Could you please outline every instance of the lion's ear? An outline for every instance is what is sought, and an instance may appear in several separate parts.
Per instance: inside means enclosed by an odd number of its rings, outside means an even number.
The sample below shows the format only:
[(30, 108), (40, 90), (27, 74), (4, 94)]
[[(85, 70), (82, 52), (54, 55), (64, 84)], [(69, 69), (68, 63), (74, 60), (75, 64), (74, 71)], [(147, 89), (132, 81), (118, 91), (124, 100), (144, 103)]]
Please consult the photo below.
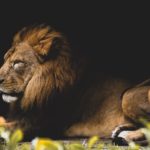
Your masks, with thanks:
[(39, 55), (46, 56), (51, 52), (54, 50), (56, 50), (60, 49), (63, 44), (64, 42), (65, 44), (65, 39), (62, 35), (62, 34), (56, 31), (49, 26), (41, 25), (40, 26), (25, 28), (24, 28), (19, 32), (15, 35), (14, 40), (14, 44), (22, 42), (28, 42), (34, 49)]
[(55, 53), (55, 55), (58, 51), (59, 50), (60, 50), (63, 44), (63, 39), (62, 35), (58, 32), (54, 32), (54, 31), (50, 33), (43, 38), (38, 41), (38, 42), (33, 45), (34, 51), (35, 49), (37, 53), (43, 56), (48, 56), (50, 54)]

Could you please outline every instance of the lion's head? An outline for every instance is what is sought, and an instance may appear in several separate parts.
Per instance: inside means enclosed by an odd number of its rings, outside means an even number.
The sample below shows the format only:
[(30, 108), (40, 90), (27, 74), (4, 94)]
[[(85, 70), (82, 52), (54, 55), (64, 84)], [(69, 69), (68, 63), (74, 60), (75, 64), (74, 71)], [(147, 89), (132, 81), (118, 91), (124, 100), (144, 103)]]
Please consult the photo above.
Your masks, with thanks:
[(19, 32), (15, 35), (12, 46), (4, 56), (4, 63), (0, 70), (0, 92), (3, 100), (7, 102), (12, 103), (18, 101), (21, 103), (21, 107), (25, 109), (34, 104), (40, 105), (50, 97), (53, 91), (57, 90), (57, 92), (61, 92), (73, 84), (76, 78), (76, 74), (74, 70), (74, 66), (72, 62), (72, 57), (70, 48), (68, 43), (64, 36), (50, 27), (48, 26), (41, 25), (37, 27), (32, 27), (24, 28)]

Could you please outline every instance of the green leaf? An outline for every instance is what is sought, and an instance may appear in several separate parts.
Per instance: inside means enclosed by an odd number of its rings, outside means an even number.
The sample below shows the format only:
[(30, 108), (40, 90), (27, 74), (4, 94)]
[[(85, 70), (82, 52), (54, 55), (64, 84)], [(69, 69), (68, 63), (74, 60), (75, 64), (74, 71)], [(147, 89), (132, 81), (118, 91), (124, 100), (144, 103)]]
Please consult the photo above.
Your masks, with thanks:
[(88, 142), (88, 148), (92, 148), (97, 141), (99, 140), (98, 136), (94, 136), (90, 138)]
[(31, 145), (26, 143), (25, 144), (21, 144), (18, 149), (21, 150), (31, 150)]
[(10, 142), (12, 143), (16, 143), (20, 142), (23, 138), (23, 133), (20, 129), (16, 129), (18, 130), (15, 130), (12, 134), (10, 138)]
[(144, 134), (146, 137), (146, 138), (150, 144), (150, 129), (144, 128), (142, 128), (141, 130), (142, 134), (143, 132)]
[(141, 118), (139, 119), (142, 124), (148, 129), (150, 129), (150, 122), (143, 118)]
[(132, 150), (140, 150), (140, 146), (139, 145), (134, 143), (135, 142), (129, 142), (129, 149)]
[(1, 126), (0, 127), (0, 136), (2, 132), (3, 133), (5, 130), (5, 128)]
[(32, 143), (34, 150), (64, 150), (63, 144), (62, 146), (60, 143), (47, 138), (37, 138), (33, 140)]
[(80, 144), (72, 143), (74, 144), (70, 144), (67, 146), (67, 150), (85, 150), (85, 148)]

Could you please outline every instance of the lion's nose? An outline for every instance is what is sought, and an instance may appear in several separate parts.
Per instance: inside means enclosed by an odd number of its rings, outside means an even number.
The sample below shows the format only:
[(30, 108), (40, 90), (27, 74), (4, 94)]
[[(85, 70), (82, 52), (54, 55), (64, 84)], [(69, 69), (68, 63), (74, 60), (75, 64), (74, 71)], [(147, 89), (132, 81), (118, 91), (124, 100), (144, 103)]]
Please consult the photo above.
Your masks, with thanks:
[(0, 77), (0, 84), (3, 83), (4, 79), (3, 77)]

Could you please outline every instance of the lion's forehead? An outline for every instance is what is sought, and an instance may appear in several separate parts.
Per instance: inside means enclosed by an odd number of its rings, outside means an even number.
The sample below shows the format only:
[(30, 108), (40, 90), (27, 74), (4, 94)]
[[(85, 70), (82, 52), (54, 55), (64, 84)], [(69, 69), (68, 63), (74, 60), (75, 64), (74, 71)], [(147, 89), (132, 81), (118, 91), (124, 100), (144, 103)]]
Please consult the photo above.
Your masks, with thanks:
[(9, 59), (7, 60), (11, 61), (18, 60), (23, 60), (21, 61), (25, 60), (29, 61), (31, 57), (32, 60), (34, 60), (35, 56), (36, 58), (35, 53), (31, 46), (26, 43), (22, 43), (18, 44), (16, 47), (12, 48), (14, 49), (12, 53), (12, 50), (9, 51), (5, 54), (8, 55), (9, 55)]
[(18, 50), (31, 49), (32, 47), (26, 42), (20, 42), (22, 43), (18, 43), (16, 46), (17, 51)]

